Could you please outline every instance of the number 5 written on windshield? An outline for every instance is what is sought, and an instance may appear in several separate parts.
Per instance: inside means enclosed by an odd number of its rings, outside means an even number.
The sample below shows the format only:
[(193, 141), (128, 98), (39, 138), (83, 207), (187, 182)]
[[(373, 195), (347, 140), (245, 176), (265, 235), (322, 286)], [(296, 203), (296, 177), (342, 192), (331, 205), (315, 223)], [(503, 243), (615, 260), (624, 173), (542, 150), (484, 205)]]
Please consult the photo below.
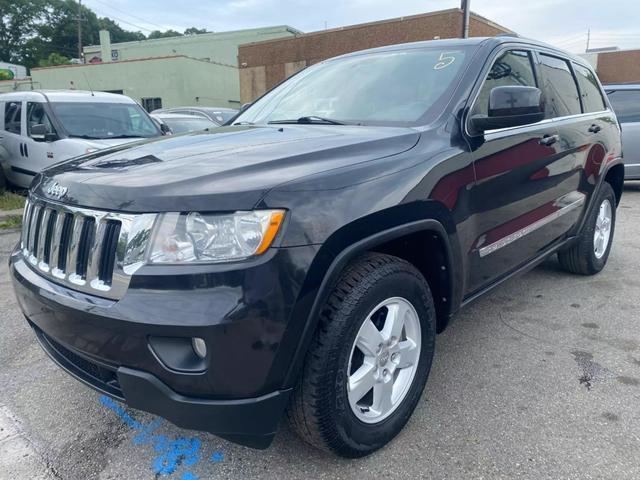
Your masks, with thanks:
[(442, 52), (438, 58), (438, 62), (434, 65), (433, 69), (435, 70), (439, 70), (445, 68), (454, 63), (455, 59), (455, 57), (451, 55), (454, 52)]

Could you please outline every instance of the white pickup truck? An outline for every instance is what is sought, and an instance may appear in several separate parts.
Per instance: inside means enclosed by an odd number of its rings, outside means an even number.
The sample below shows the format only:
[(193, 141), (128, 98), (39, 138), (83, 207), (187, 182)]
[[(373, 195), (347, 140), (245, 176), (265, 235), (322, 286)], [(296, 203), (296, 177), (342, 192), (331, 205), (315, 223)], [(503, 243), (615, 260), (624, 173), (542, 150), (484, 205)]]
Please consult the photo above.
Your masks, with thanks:
[(51, 165), (67, 159), (101, 149), (138, 140), (162, 135), (161, 129), (140, 105), (127, 96), (107, 93), (71, 90), (38, 90), (0, 94), (0, 183), (10, 183), (18, 187), (28, 188), (35, 174)]

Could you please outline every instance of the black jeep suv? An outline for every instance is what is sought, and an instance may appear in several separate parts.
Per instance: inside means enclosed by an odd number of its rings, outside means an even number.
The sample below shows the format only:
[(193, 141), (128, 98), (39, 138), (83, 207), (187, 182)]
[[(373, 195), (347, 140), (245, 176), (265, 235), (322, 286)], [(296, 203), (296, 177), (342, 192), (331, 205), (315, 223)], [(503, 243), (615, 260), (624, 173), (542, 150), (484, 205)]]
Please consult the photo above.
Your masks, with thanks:
[(623, 178), (619, 124), (590, 65), (550, 46), (514, 36), (397, 45), (341, 56), (307, 68), (264, 95), (225, 127), (96, 152), (58, 165), (37, 176), (30, 190), (21, 241), (9, 260), (19, 305), (45, 351), (65, 370), (88, 385), (131, 406), (161, 415), (179, 426), (207, 431), (245, 445), (266, 449), (284, 412), (305, 441), (347, 457), (363, 456), (385, 445), (403, 428), (418, 403), (432, 363), (436, 336), (461, 307), (510, 277), (557, 253), (562, 268), (576, 274), (592, 275), (603, 269), (610, 251)]

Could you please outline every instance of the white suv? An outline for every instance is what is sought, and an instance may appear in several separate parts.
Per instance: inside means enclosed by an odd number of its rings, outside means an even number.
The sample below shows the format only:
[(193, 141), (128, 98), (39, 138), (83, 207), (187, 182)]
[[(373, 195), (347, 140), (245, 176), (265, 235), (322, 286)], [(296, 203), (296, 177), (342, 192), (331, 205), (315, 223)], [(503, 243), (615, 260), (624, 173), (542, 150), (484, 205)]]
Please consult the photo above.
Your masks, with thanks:
[(44, 91), (13, 92), (0, 95), (0, 182), (27, 188), (36, 174), (54, 163), (97, 150), (145, 138), (161, 136), (161, 130), (142, 107), (127, 96), (100, 92), (76, 91)]

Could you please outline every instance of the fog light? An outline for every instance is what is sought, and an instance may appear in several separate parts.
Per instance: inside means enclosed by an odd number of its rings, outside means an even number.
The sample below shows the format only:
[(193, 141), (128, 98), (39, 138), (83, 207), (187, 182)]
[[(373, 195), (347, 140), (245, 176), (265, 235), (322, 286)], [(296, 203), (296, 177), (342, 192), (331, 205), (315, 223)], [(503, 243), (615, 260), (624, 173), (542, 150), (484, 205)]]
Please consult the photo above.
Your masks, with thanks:
[(204, 340), (201, 338), (197, 337), (193, 337), (192, 340), (192, 346), (194, 351), (198, 357), (202, 359), (206, 358), (207, 350), (206, 344)]

